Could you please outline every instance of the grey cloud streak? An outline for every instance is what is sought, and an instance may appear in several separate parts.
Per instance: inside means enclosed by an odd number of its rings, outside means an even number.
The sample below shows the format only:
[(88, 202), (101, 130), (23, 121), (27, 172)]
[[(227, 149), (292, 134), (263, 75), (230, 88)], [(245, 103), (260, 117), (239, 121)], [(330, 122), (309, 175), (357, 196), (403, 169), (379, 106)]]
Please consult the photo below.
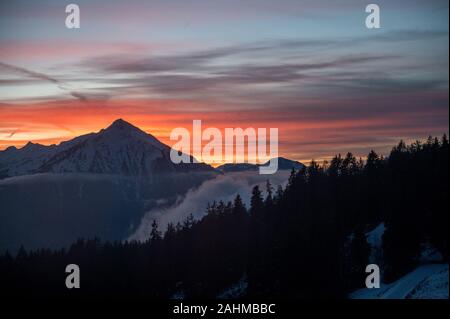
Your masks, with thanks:
[(232, 56), (240, 56), (247, 53), (260, 54), (263, 52), (269, 53), (272, 51), (278, 52), (284, 50), (295, 50), (295, 52), (301, 52), (306, 49), (311, 49), (316, 50), (320, 48), (331, 47), (346, 47), (366, 43), (400, 42), (439, 38), (448, 36), (448, 32), (437, 30), (433, 31), (421, 30), (399, 30), (363, 37), (330, 39), (308, 39), (264, 41), (253, 43), (242, 44), (203, 50), (184, 54), (167, 56), (142, 57), (127, 55), (118, 55), (95, 57), (84, 60), (80, 65), (88, 68), (92, 68), (104, 73), (134, 73), (157, 72), (179, 71), (202, 67), (206, 67), (208, 63), (221, 58), (226, 58)]
[[(397, 79), (389, 73), (402, 69), (403, 56), (394, 54), (375, 54), (371, 53), (345, 54), (341, 52), (334, 53), (333, 49), (353, 47), (367, 43), (392, 43), (436, 39), (448, 36), (448, 32), (439, 30), (432, 31), (422, 30), (398, 30), (364, 37), (328, 39), (308, 39), (263, 41), (202, 50), (175, 55), (162, 56), (118, 55), (94, 57), (84, 60), (77, 66), (104, 78), (96, 80), (103, 85), (103, 90), (108, 91), (108, 85), (115, 85), (110, 89), (112, 95), (118, 96), (140, 91), (150, 94), (196, 98), (201, 100), (228, 99), (233, 100), (233, 95), (243, 99), (261, 95), (259, 91), (245, 91), (250, 86), (269, 84), (283, 86), (283, 91), (308, 89), (307, 95), (316, 90), (322, 90), (322, 94), (331, 95), (333, 89), (340, 90), (341, 94), (363, 94), (369, 89), (402, 92), (418, 88), (425, 89), (433, 89), (445, 86), (446, 81), (434, 78), (421, 80)], [(394, 65), (394, 70), (383, 64), (395, 59), (399, 62)], [(276, 89), (268, 88), (268, 92), (276, 94)]]
[[(26, 68), (20, 67), (6, 63), (0, 62), (0, 68), (6, 69), (12, 71), (16, 73), (22, 74), (34, 79), (39, 80), (50, 82), (54, 84), (59, 88), (64, 91), (68, 91), (70, 95), (77, 99), (84, 102), (88, 101), (88, 97), (78, 92), (72, 91), (66, 88), (66, 84), (56, 78), (43, 73), (33, 71)], [(8, 84), (11, 82), (3, 81), (3, 84)]]
[[(142, 73), (139, 71), (136, 77), (113, 79), (105, 79), (104, 82), (110, 84), (121, 85), (123, 89), (138, 88), (145, 88), (156, 91), (157, 93), (172, 94), (196, 94), (204, 95), (208, 90), (216, 88), (226, 92), (227, 88), (235, 86), (247, 85), (270, 84), (285, 84), (297, 81), (311, 79), (319, 80), (323, 76), (311, 74), (311, 72), (324, 70), (332, 68), (341, 68), (398, 58), (398, 56), (387, 55), (383, 56), (374, 56), (360, 55), (326, 60), (322, 62), (289, 63), (285, 63), (266, 65), (260, 65), (256, 64), (246, 65), (214, 66), (206, 67), (198, 66), (199, 68), (187, 74), (165, 74), (161, 71), (169, 72), (173, 67), (163, 70), (163, 65), (160, 66), (160, 71), (154, 71)], [(127, 66), (127, 73), (133, 73), (140, 63), (136, 65), (132, 64), (122, 64), (117, 68), (124, 71)], [(157, 70), (152, 67), (143, 67), (144, 70)], [(177, 65), (175, 63), (170, 66)]]

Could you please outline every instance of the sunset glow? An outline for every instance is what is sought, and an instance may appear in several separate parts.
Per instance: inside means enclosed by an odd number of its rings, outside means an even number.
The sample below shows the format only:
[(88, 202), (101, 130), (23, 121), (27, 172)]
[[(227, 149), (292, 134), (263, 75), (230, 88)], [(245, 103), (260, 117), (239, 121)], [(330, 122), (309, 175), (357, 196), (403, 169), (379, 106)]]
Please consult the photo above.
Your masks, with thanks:
[[(340, 152), (352, 151), (358, 156), (364, 156), (373, 148), (385, 155), (399, 139), (412, 140), (448, 133), (448, 2), (444, 1), (379, 1), (380, 6), (389, 8), (389, 14), (383, 15), (383, 29), (368, 31), (364, 26), (365, 11), (361, 1), (351, 0), (324, 8), (314, 1), (284, 1), (280, 3), (264, 1), (229, 1), (207, 6), (179, 1), (176, 6), (164, 1), (131, 1), (125, 6), (116, 2), (106, 5), (100, 1), (78, 1), (82, 12), (82, 27), (75, 31), (64, 28), (64, 3), (49, 0), (29, 5), (0, 4), (0, 150), (12, 146), (21, 147), (30, 141), (50, 145), (105, 128), (118, 118), (122, 118), (156, 137), (168, 145), (173, 145), (169, 138), (171, 130), (177, 127), (191, 128), (193, 120), (202, 120), (205, 127), (216, 127), (223, 131), (226, 127), (275, 127), (279, 129), (280, 156), (303, 161), (326, 159)], [(118, 22), (119, 17), (131, 17), (126, 24)]]

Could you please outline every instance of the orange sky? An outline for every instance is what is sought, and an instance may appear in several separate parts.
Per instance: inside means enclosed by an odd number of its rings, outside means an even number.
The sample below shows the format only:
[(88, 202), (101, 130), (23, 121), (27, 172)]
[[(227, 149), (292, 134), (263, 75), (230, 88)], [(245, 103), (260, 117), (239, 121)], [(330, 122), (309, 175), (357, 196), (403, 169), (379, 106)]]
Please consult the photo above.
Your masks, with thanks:
[[(16, 0), (3, 3), (0, 13), (0, 150), (13, 145), (19, 147), (29, 142), (51, 144), (105, 128), (118, 118), (122, 118), (172, 146), (169, 136), (172, 129), (179, 127), (192, 128), (192, 120), (202, 120), (203, 127), (232, 128), (279, 128), (279, 155), (301, 161), (328, 159), (338, 153), (351, 152), (364, 158), (372, 148), (385, 156), (400, 139), (410, 141), (448, 133), (448, 63), (448, 1), (434, 1), (380, 0), (385, 12), (381, 29), (366, 29), (366, 3), (356, 0), (338, 1), (217, 1), (113, 1), (107, 5), (98, 0), (80, 0), (83, 20), (81, 29), (68, 29), (64, 22), (64, 5), (57, 1), (32, 1)], [(120, 21), (123, 16), (134, 18)]]
[[(386, 153), (400, 138), (409, 134), (411, 129), (407, 124), (402, 127), (396, 118), (376, 117), (355, 120), (349, 119), (300, 120), (295, 113), (281, 115), (276, 110), (219, 111), (205, 105), (205, 111), (188, 112), (193, 108), (192, 102), (180, 100), (141, 100), (95, 101), (83, 102), (76, 100), (65, 101), (27, 105), (3, 104), (0, 108), (0, 150), (13, 145), (17, 147), (23, 146), (29, 141), (46, 145), (55, 144), (86, 133), (96, 132), (110, 125), (114, 120), (121, 118), (155, 136), (164, 143), (171, 146), (176, 142), (169, 140), (171, 130), (177, 127), (182, 127), (192, 130), (192, 120), (202, 120), (202, 128), (217, 127), (223, 132), (226, 127), (237, 128), (268, 128), (275, 127), (279, 129), (279, 155), (306, 162), (313, 158), (317, 160), (327, 159), (335, 154), (350, 151), (361, 157), (373, 148), (381, 153)], [(429, 132), (429, 128), (424, 126), (422, 137), (425, 138)], [(196, 102), (195, 109), (202, 110), (203, 106)], [(179, 111), (185, 108), (185, 112)]]

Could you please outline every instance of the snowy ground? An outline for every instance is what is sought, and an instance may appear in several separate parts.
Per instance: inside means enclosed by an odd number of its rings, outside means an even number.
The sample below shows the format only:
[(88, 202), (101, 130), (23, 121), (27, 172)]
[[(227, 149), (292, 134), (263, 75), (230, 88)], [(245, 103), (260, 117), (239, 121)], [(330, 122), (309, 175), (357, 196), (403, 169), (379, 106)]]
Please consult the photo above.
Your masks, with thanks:
[(377, 289), (361, 289), (354, 292), (348, 296), (352, 299), (449, 299), (449, 264), (430, 264), (428, 265), (421, 266), (397, 281), (390, 284), (381, 284), (381, 288)]
[(218, 294), (217, 299), (236, 299), (244, 296), (246, 293), (248, 286), (247, 278), (245, 274), (238, 282), (227, 289), (219, 295)]
[(369, 258), (370, 262), (370, 263), (381, 264), (382, 260), (382, 238), (386, 228), (384, 223), (380, 223), (375, 229), (370, 232), (366, 233), (367, 242), (371, 247), (371, 253)]

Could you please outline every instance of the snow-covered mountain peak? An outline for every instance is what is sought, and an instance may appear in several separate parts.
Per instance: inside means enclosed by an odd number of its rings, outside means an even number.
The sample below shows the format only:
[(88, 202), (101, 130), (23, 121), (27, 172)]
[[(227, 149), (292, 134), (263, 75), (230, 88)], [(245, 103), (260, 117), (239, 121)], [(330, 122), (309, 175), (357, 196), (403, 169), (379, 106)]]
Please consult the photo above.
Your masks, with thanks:
[(105, 129), (101, 130), (97, 135), (105, 141), (102, 142), (107, 142), (109, 139), (116, 144), (124, 143), (128, 143), (131, 141), (138, 142), (138, 141), (146, 144), (150, 144), (160, 150), (167, 150), (168, 146), (162, 143), (156, 138), (154, 136), (143, 131), (137, 127), (122, 119), (117, 119), (109, 126)]
[(103, 132), (108, 132), (118, 134), (125, 134), (123, 135), (132, 134), (138, 134), (145, 133), (145, 132), (122, 119), (117, 119), (109, 126), (105, 129), (101, 130), (100, 133)]
[(129, 130), (138, 130), (140, 129), (136, 127), (121, 118), (120, 118), (116, 120), (106, 129), (111, 129), (124, 130), (128, 129)]
[(202, 164), (185, 166), (173, 164), (170, 159), (170, 147), (164, 144), (154, 137), (122, 119), (118, 119), (105, 129), (98, 131), (100, 132), (83, 135), (57, 145), (45, 146), (29, 142), (26, 146), (20, 149), (11, 149), (7, 151), (0, 152), (0, 178), (27, 174), (42, 173), (87, 173), (147, 177), (156, 173), (180, 171), (204, 170), (209, 171), (214, 170), (208, 165)]

